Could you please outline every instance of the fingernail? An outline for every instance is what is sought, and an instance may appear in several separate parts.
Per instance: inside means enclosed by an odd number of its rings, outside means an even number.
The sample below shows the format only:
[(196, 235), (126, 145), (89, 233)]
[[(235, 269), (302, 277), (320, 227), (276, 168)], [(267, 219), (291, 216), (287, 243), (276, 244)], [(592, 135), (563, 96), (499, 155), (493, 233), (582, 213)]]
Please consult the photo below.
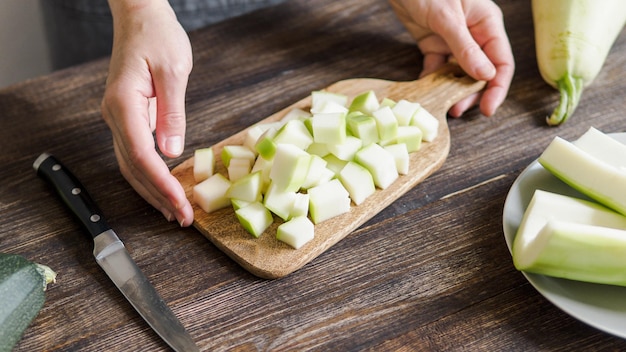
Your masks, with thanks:
[(168, 210), (164, 208), (160, 210), (164, 216), (167, 220), (169, 222), (173, 221), (174, 219), (174, 217), (172, 213)]
[(171, 137), (167, 137), (166, 143), (166, 147), (169, 152), (173, 154), (181, 154), (183, 149), (182, 141), (182, 137), (180, 136), (169, 136)]
[(181, 227), (185, 227), (185, 218), (183, 217), (179, 218), (177, 218), (178, 223), (180, 226)]

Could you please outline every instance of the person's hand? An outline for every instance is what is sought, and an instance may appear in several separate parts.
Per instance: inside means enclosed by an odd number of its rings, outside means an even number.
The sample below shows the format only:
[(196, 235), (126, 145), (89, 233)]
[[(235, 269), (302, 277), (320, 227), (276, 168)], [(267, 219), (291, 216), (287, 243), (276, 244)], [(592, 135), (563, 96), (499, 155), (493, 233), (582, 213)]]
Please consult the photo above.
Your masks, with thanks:
[(107, 83), (101, 106), (103, 117), (112, 132), (115, 152), (121, 173), (135, 190), (170, 221), (177, 220), (181, 226), (189, 226), (193, 220), (193, 210), (180, 183), (172, 174), (155, 147), (154, 130), (159, 151), (167, 157), (177, 157), (183, 152), (185, 129), (185, 95), (188, 78), (192, 68), (192, 53), (188, 36), (177, 20), (172, 9), (166, 0), (110, 0), (109, 4), (114, 18), (114, 39)]
[(514, 72), (514, 59), (504, 25), (501, 10), (492, 0), (388, 0), (398, 17), (416, 41), (424, 57), (422, 76), (432, 72), (446, 63), (449, 59), (454, 58), (466, 73), (477, 80), (488, 81), (486, 89), (461, 101), (450, 109), (449, 114), (457, 118), (473, 105), (479, 103), (481, 112), (487, 116), (492, 116), (506, 97)]

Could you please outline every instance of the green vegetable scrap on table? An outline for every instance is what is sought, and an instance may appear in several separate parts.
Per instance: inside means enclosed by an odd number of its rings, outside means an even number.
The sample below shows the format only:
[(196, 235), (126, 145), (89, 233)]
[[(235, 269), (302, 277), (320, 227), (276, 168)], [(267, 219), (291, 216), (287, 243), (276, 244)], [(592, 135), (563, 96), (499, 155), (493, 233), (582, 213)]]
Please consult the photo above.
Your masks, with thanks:
[(0, 352), (11, 351), (19, 341), (26, 329), (38, 314), (43, 306), (45, 299), (45, 291), (48, 283), (55, 282), (56, 273), (45, 265), (34, 263), (19, 255), (0, 253), (0, 297), (2, 297), (2, 304), (0, 304)]

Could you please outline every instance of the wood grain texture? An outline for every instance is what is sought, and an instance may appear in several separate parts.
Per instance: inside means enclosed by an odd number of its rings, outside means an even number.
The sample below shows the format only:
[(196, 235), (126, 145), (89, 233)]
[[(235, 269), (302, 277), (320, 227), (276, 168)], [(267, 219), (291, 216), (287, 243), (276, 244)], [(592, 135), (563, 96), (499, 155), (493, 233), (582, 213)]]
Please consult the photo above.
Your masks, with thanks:
[[(536, 66), (529, 1), (499, 0), (516, 61), (516, 72), (508, 98), (494, 117), (484, 117), (474, 108), (458, 119), (447, 117), (451, 146), (445, 163), (435, 172), (295, 273), (273, 280), (260, 279), (244, 269), (194, 228), (182, 228), (169, 222), (134, 192), (117, 170), (110, 132), (98, 112), (107, 74), (107, 58), (0, 89), (0, 252), (18, 253), (56, 269), (58, 282), (48, 286), (45, 305), (17, 346), (15, 351), (168, 351), (168, 347), (148, 327), (94, 261), (91, 241), (46, 183), (35, 175), (31, 163), (44, 150), (60, 158), (83, 182), (140, 267), (204, 351), (626, 351), (626, 341), (589, 326), (562, 312), (539, 294), (513, 266), (502, 232), (502, 208), (509, 188), (521, 171), (542, 152), (555, 135), (574, 140), (592, 125), (605, 132), (626, 132), (626, 69), (626, 31), (618, 38), (598, 78), (584, 92), (575, 115), (559, 128), (548, 128), (544, 120), (558, 102), (558, 93), (542, 80)], [(416, 46), (384, 0), (289, 0), (283, 4), (190, 33), (195, 60), (187, 91), (187, 131), (185, 155), (167, 162), (172, 169), (191, 157), (195, 148), (215, 144), (307, 96), (312, 91), (344, 79), (366, 77), (405, 82), (419, 77), (422, 59)]]
[[(350, 102), (356, 95), (370, 90), (375, 92), (377, 97), (386, 97), (396, 101), (403, 99), (419, 103), (439, 120), (438, 138), (431, 142), (424, 142), (420, 150), (410, 155), (410, 172), (406, 175), (401, 175), (394, 183), (384, 190), (379, 189), (358, 206), (352, 204), (349, 212), (315, 225), (315, 237), (297, 251), (275, 238), (277, 227), (283, 222), (274, 215), (275, 221), (259, 238), (253, 237), (240, 225), (232, 207), (229, 207), (206, 214), (193, 200), (193, 188), (196, 183), (193, 177), (193, 157), (173, 169), (172, 173), (184, 187), (188, 197), (194, 208), (194, 226), (214, 244), (250, 272), (262, 278), (273, 279), (285, 276), (302, 267), (342, 239), (438, 169), (444, 162), (448, 154), (450, 145), (450, 136), (447, 124), (446, 113), (452, 105), (471, 94), (479, 92), (484, 86), (485, 82), (477, 82), (467, 75), (457, 66), (451, 64), (419, 80), (404, 82), (396, 82), (385, 80), (361, 78), (343, 80), (321, 89), (326, 91), (346, 95)], [(228, 176), (219, 154), (225, 145), (242, 145), (248, 129), (244, 130), (212, 146), (216, 159), (216, 172)], [(294, 108), (310, 111), (311, 101), (309, 96), (264, 119), (261, 123), (277, 121)]]

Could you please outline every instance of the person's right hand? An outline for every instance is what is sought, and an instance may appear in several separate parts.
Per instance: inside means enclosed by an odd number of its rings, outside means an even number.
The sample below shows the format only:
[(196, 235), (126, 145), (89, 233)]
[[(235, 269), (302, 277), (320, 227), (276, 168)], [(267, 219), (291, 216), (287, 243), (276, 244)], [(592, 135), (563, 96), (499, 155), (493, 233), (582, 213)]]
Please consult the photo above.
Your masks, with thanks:
[(466, 73), (475, 79), (487, 81), (487, 88), (480, 94), (473, 95), (458, 103), (450, 109), (450, 115), (457, 117), (474, 104), (480, 101), (480, 111), (487, 116), (492, 116), (505, 99), (514, 73), (515, 64), (510, 44), (506, 33), (500, 8), (491, 0), (388, 0), (399, 18), (416, 41), (420, 50), (424, 54), (422, 76), (432, 72), (453, 58), (457, 61)]
[(155, 147), (154, 130), (158, 148), (166, 157), (177, 157), (183, 152), (185, 131), (185, 95), (188, 78), (192, 68), (192, 52), (188, 36), (177, 20), (174, 12), (166, 0), (108, 0), (114, 19), (114, 40), (105, 93), (101, 105), (103, 117), (112, 132), (115, 152), (121, 173), (135, 190), (170, 221), (176, 220), (182, 226), (190, 226), (193, 220), (193, 210), (180, 183), (172, 174)]

